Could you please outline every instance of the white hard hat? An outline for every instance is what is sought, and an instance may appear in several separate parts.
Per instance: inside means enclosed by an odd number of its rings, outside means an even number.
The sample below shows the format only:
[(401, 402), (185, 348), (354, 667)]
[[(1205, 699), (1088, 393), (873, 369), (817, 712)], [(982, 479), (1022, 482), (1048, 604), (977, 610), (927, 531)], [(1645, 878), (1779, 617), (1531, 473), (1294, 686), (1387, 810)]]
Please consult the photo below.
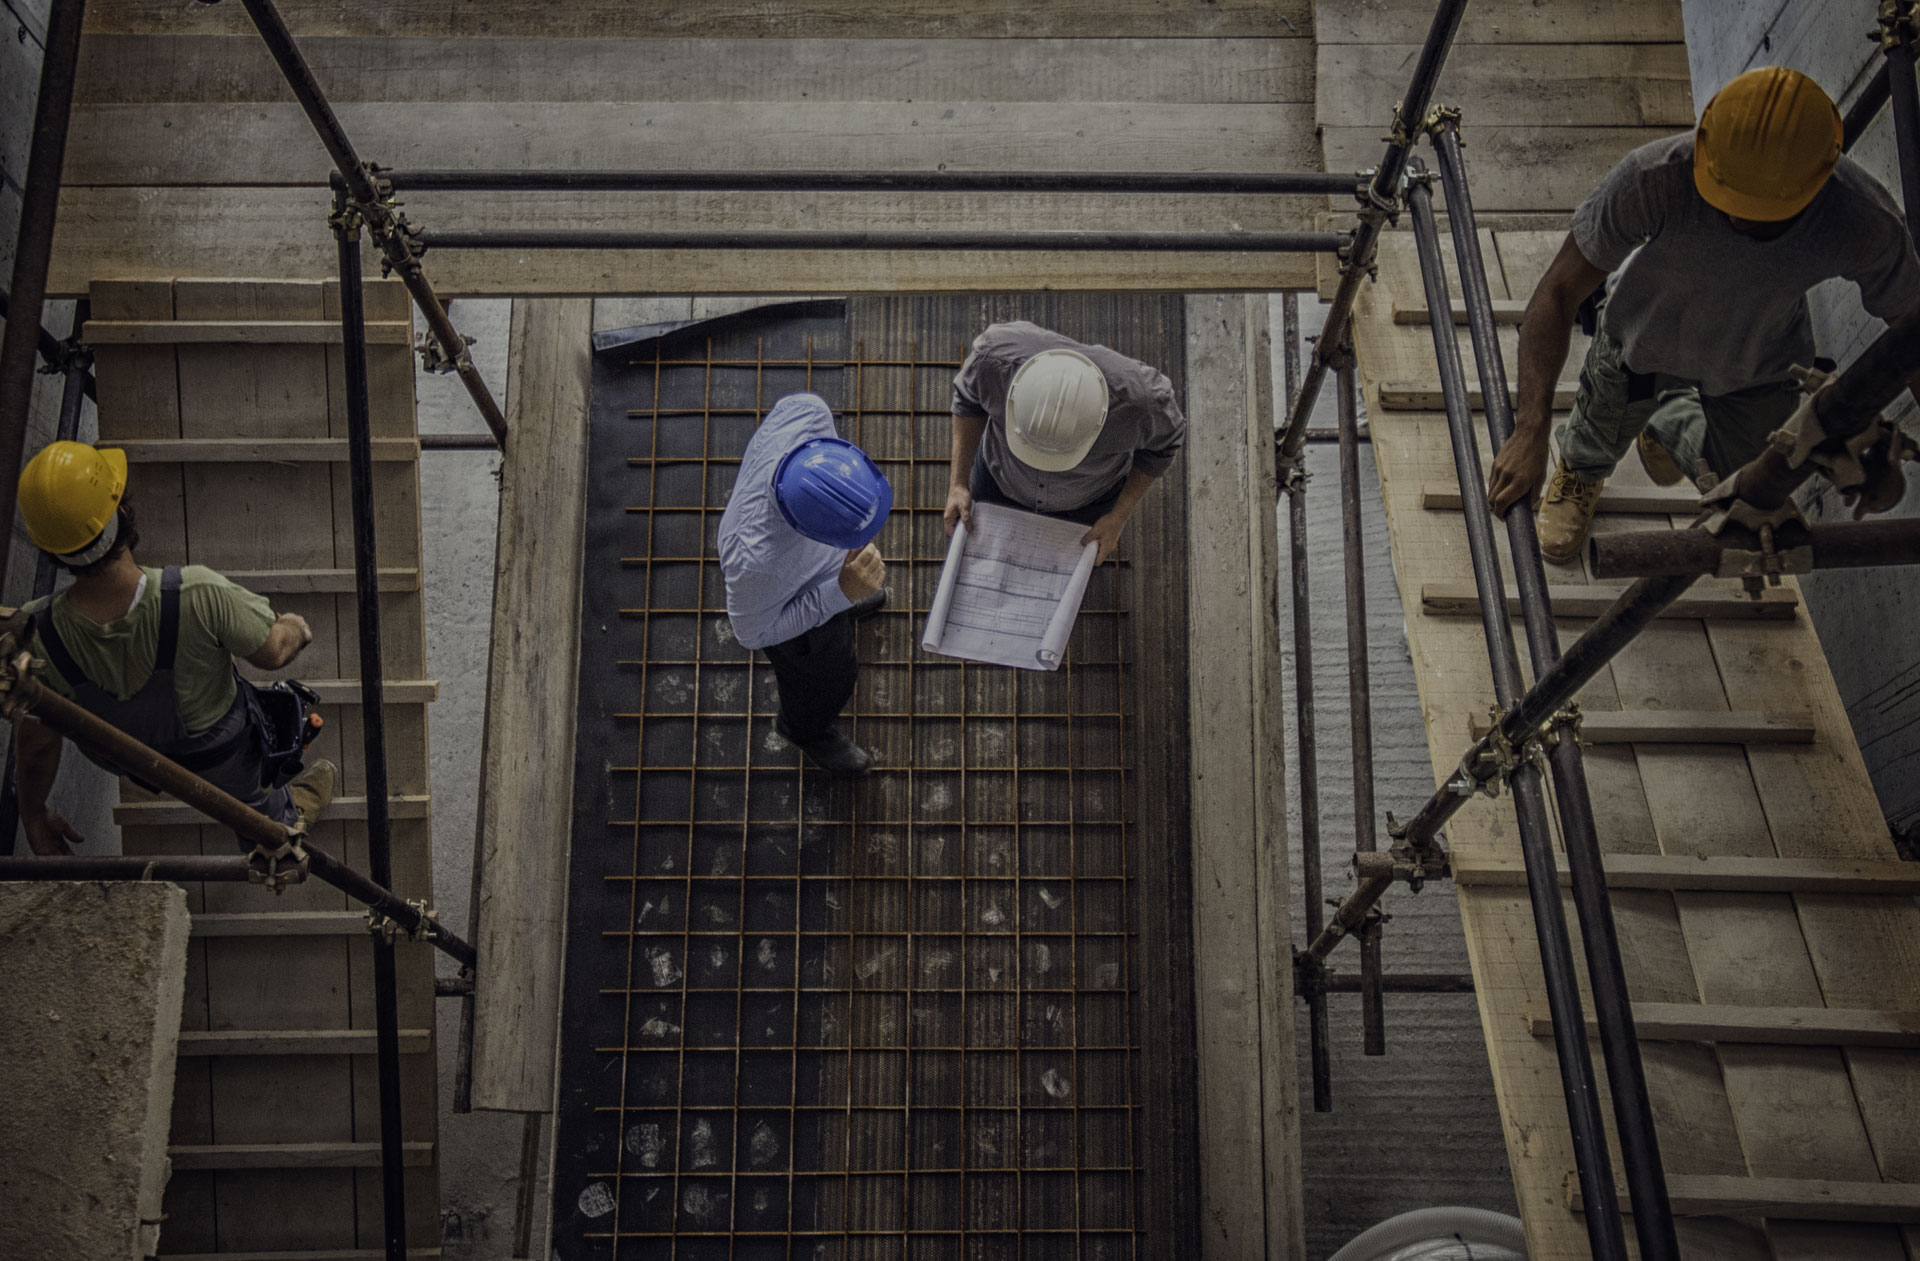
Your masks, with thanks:
[(1024, 464), (1045, 472), (1064, 472), (1077, 466), (1095, 443), (1104, 424), (1109, 402), (1105, 375), (1088, 357), (1072, 349), (1056, 348), (1038, 352), (1019, 367), (1010, 384), (1006, 407), (1007, 441), (1014, 456)]

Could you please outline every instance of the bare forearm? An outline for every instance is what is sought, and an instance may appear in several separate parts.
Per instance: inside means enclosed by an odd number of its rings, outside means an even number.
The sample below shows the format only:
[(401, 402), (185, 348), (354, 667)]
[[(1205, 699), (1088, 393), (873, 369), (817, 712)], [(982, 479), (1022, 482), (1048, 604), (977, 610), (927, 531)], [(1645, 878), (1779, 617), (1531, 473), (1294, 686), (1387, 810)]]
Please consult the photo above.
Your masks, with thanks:
[(984, 418), (963, 416), (956, 413), (953, 417), (950, 460), (950, 487), (965, 487), (970, 484), (971, 472), (987, 422)]
[(311, 632), (303, 617), (297, 614), (286, 613), (279, 616), (270, 630), (267, 640), (247, 658), (250, 663), (262, 669), (275, 670), (290, 664), (311, 640)]
[(1543, 439), (1552, 417), (1554, 390), (1569, 353), (1574, 311), (1566, 309), (1557, 295), (1542, 289), (1530, 300), (1520, 329), (1516, 394), (1515, 437), (1523, 439)]
[(23, 818), (34, 818), (46, 812), (48, 795), (56, 779), (62, 752), (62, 738), (35, 719), (29, 717), (16, 726), (17, 752), (16, 780), (19, 812)]
[(1130, 517), (1131, 513), (1157, 479), (1153, 476), (1135, 467), (1130, 473), (1110, 512), (1118, 516), (1123, 520)]

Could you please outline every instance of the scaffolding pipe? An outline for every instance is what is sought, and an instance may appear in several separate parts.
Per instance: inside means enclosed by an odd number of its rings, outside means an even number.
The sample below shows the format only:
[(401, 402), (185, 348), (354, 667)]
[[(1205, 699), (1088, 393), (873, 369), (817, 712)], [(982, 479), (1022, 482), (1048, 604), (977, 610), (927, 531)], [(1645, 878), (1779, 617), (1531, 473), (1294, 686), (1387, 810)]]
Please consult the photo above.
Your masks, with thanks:
[[(1381, 988), (1388, 993), (1473, 993), (1476, 987), (1471, 975), (1416, 973), (1385, 974), (1380, 980)], [(1328, 974), (1322, 986), (1327, 993), (1359, 993), (1363, 982), (1359, 976), (1340, 974)]]
[(1920, 85), (1916, 84), (1911, 4), (1901, 3), (1881, 19), (1885, 32), (1884, 61), (1893, 116), (1903, 204), (1911, 238), (1920, 244)]
[[(90, 881), (245, 882), (255, 878), (257, 871), (248, 855), (238, 854), (223, 856), (183, 855), (126, 856), (90, 856), (58, 855), (0, 858), (0, 881)], [(287, 872), (288, 883), (300, 883), (306, 878), (297, 868)]]
[[(338, 255), (358, 629), (364, 775), (368, 802), (367, 833), (369, 872), (377, 884), (393, 884), (386, 752), (384, 742), (384, 700), (371, 438), (371, 423), (359, 217), (355, 208), (337, 204), (333, 220)], [(396, 973), (393, 942), (376, 936), (373, 955), (384, 1238), (388, 1261), (406, 1261), (407, 1242)]]
[[(1284, 484), (1288, 501), (1296, 714), (1296, 733), (1305, 929), (1309, 941), (1319, 935), (1325, 919), (1317, 764), (1317, 722), (1315, 709), (1305, 469), (1297, 467), (1287, 472)], [(1310, 1068), (1313, 1110), (1320, 1113), (1331, 1112), (1331, 1049), (1324, 989), (1306, 993), (1309, 1028)], [(1288, 291), (1282, 298), (1284, 386), (1290, 398), (1299, 377), (1299, 346), (1298, 295)]]
[(569, 170), (464, 170), (383, 170), (379, 177), (392, 188), (419, 191), (705, 191), (838, 192), (857, 191), (938, 192), (1325, 195), (1351, 194), (1369, 178), (1365, 174), (1325, 172), (1224, 172), (1218, 173), (1010, 171), (885, 171), (761, 170), (739, 171)]
[[(1742, 562), (1764, 555), (1762, 541), (1754, 532), (1730, 523), (1718, 535), (1703, 529), (1635, 531), (1597, 535), (1588, 543), (1595, 578), (1720, 574), (1730, 560)], [(1793, 567), (1795, 572), (1920, 564), (1920, 518), (1904, 518), (1879, 521), (1811, 524), (1787, 523), (1774, 529), (1773, 549), (1782, 554), (1808, 548), (1808, 564)]]
[[(21, 200), (19, 224), (9, 290), (9, 317), (0, 336), (0, 533), (10, 534), (15, 515), (16, 496), (32, 402), (35, 367), (57, 211), (84, 12), (84, 0), (52, 0)], [(10, 548), (0, 548), (0, 588), (4, 588)]]
[[(1365, 587), (1365, 551), (1360, 505), (1356, 394), (1352, 348), (1342, 345), (1330, 359), (1336, 374), (1344, 580), (1355, 854), (1373, 853), (1377, 847), (1370, 702), (1370, 678)], [(1369, 914), (1360, 926), (1363, 1053), (1372, 1057), (1385, 1055), (1384, 1008), (1380, 979), (1382, 970), (1381, 921), (1377, 914)]]
[(524, 250), (586, 249), (597, 250), (743, 250), (1052, 251), (1295, 253), (1340, 251), (1351, 238), (1350, 234), (1326, 232), (1162, 232), (1062, 230), (1019, 231), (976, 231), (537, 229), (501, 228), (491, 229), (423, 230), (417, 235), (423, 249), (462, 250), (497, 249)]
[[(289, 830), (40, 683), (28, 674), (8, 680), (8, 709), (17, 719), (24, 710), (52, 731), (90, 749), (235, 833), (240, 839), (272, 853), (289, 841)], [(299, 842), (307, 857), (307, 872), (346, 893), (407, 934), (422, 937), (466, 967), (472, 967), (477, 957), (473, 946), (442, 927), (426, 913), (303, 838)], [(124, 862), (135, 879), (150, 863), (172, 864), (173, 856), (130, 857), (111, 859), (48, 858), (36, 857), (0, 860), (0, 871), (22, 873), (7, 878), (34, 879), (119, 878), (107, 876), (50, 874), (71, 863)], [(180, 879), (228, 879), (236, 877), (195, 874), (176, 877)]]
[[(42, 326), (36, 332), (37, 353), (44, 362), (44, 371), (72, 375), (72, 357), (77, 352), (81, 354), (80, 377), (84, 396), (90, 399), (95, 397), (95, 381), (87, 358), (77, 340), (80, 329), (86, 318), (77, 313), (86, 309), (84, 298), (76, 306), (76, 314), (71, 335), (64, 342)], [(9, 291), (0, 287), (0, 321), (9, 320), (11, 311)]]
[[(1602, 1049), (1640, 1255), (1646, 1261), (1678, 1261), (1679, 1251), (1597, 835), (1592, 803), (1577, 740), (1555, 740), (1548, 758)], [(1496, 456), (1514, 430), (1512, 406), (1456, 121), (1447, 117), (1432, 137), (1449, 211), (1449, 223), (1483, 398), (1491, 449)], [(1533, 515), (1525, 508), (1505, 514), (1513, 570), (1535, 675), (1543, 674), (1559, 655), (1559, 642)], [(1470, 518), (1488, 516), (1485, 486), (1476, 463), (1473, 478), (1461, 477), (1464, 510)]]
[(1399, 207), (1399, 188), (1414, 138), (1429, 107), (1431, 96), (1466, 7), (1466, 0), (1439, 0), (1405, 97), (1395, 108), (1391, 140), (1362, 197), (1361, 221), (1349, 247), (1342, 253), (1341, 278), (1330, 303), (1323, 330), (1279, 440), (1278, 458), (1282, 468), (1297, 462), (1306, 434), (1306, 423), (1313, 410), (1335, 350), (1349, 339), (1347, 329), (1361, 279), (1372, 272), (1379, 236)]
[[(1509, 777), (1543, 971), (1578, 1180), (1588, 1208), (1584, 1219), (1593, 1256), (1610, 1261), (1628, 1256), (1597, 1084), (1591, 1060), (1577, 972), (1567, 931), (1542, 776), (1538, 765), (1523, 759), (1510, 768)], [(1500, 562), (1483, 498), (1483, 474), (1473, 430), (1466, 379), (1454, 327), (1430, 190), (1424, 179), (1415, 178), (1408, 196), (1458, 480), (1466, 510), (1463, 515), (1477, 587), (1496, 700), (1503, 707), (1512, 706), (1523, 692), (1523, 679), (1504, 596)]]
[(241, 0), (244, 7), (338, 171), (335, 178), (367, 220), (391, 270), (398, 274), (424, 317), (443, 357), (459, 376), (499, 445), (504, 447), (508, 436), (505, 417), (469, 355), (467, 341), (454, 327), (446, 307), (427, 279), (403, 221), (394, 213), (368, 168), (363, 164), (273, 0)]

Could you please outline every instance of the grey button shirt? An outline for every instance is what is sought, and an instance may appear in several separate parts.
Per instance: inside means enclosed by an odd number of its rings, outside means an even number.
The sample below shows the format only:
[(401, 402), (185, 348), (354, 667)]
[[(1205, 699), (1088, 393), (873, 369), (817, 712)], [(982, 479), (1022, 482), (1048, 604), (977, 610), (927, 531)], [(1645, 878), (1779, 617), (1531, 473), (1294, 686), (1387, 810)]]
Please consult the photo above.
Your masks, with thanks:
[[(1158, 370), (1099, 345), (1086, 345), (1025, 321), (991, 325), (977, 337), (953, 384), (952, 413), (987, 421), (980, 452), (995, 481), (1010, 498), (1043, 513), (1066, 511), (1092, 503), (1117, 488), (1135, 467), (1156, 478), (1164, 473), (1184, 444), (1186, 421), (1175, 399), (1171, 382)], [(1023, 464), (1013, 455), (1006, 441), (1005, 412), (1008, 388), (1016, 370), (1036, 352), (1062, 347), (1084, 353), (1106, 376), (1110, 405), (1103, 430), (1083, 462), (1064, 473), (1047, 473)]]
[(1755, 240), (1733, 230), (1726, 216), (1701, 198), (1692, 179), (1694, 136), (1688, 133), (1649, 143), (1629, 153), (1574, 213), (1572, 231), (1579, 250), (1593, 265), (1615, 273), (1604, 318), (1606, 331), (1621, 343), (1628, 366), (1643, 374), (1662, 373), (1698, 382), (1703, 393), (1716, 396), (1786, 379), (1791, 365), (1811, 365), (1815, 350), (1805, 291), (1824, 281), (1839, 277), (1857, 282), (1866, 311), (1890, 321), (1920, 305), (1920, 267), (1899, 209), (1885, 189), (1853, 161), (1843, 156), (1828, 182), (1787, 231), (1772, 241)]

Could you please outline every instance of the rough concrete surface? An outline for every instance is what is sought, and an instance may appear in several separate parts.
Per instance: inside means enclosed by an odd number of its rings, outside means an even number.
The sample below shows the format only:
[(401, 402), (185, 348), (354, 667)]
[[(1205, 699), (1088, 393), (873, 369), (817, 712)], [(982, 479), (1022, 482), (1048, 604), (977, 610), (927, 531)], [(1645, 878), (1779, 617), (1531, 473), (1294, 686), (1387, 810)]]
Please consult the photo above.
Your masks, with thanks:
[[(1920, 823), (1920, 643), (1910, 631), (1920, 607), (1920, 567), (1805, 574), (1800, 583), (1885, 813), (1897, 829)], [(1687, 0), (1683, 3), (1694, 99), (1703, 105), (1723, 83), (1752, 66), (1787, 65), (1813, 76), (1844, 109), (1863, 91), (1881, 61), (1878, 45), (1861, 36), (1876, 24), (1876, 0), (1777, 0), (1761, 6), (1737, 0)], [(1819, 352), (1845, 364), (1886, 327), (1863, 310), (1855, 284), (1832, 280), (1813, 290), (1810, 300)], [(1891, 110), (1883, 108), (1848, 155), (1883, 183), (1897, 203), (1902, 198)], [(1850, 512), (1823, 482), (1816, 482), (1802, 500), (1811, 519), (1846, 520)], [(1908, 432), (1920, 434), (1920, 411), (1904, 393), (1888, 411)], [(1920, 488), (1909, 473), (1910, 489), (1893, 516), (1920, 515)]]
[(0, 883), (0, 1098), (0, 1153), (0, 1256), (45, 1261), (137, 1261), (153, 1252), (158, 1241), (177, 1048), (185, 985), (189, 923), (186, 896), (178, 886), (157, 883)]
[[(1358, 995), (1330, 995), (1333, 1112), (1313, 1113), (1305, 1005), (1297, 1014), (1308, 1257), (1325, 1258), (1370, 1225), (1415, 1208), (1460, 1205), (1513, 1213), (1515, 1208), (1494, 1091), (1474, 994), (1388, 994), (1385, 1004), (1387, 1055), (1363, 1057)], [(1334, 444), (1307, 447), (1309, 570), (1324, 894), (1336, 899), (1353, 890), (1354, 823), (1338, 452)], [(1360, 455), (1376, 808), (1406, 816), (1431, 794), (1434, 784), (1371, 447), (1362, 445)], [(1437, 881), (1416, 895), (1397, 887), (1382, 904), (1391, 917), (1382, 939), (1386, 972), (1467, 973), (1469, 966), (1453, 888)], [(1301, 906), (1299, 801), (1291, 584), (1280, 585), (1287, 728), (1290, 859), (1295, 907)], [(1310, 424), (1330, 430), (1337, 422), (1334, 381), (1328, 378)], [(1324, 321), (1324, 307), (1309, 293), (1300, 298), (1303, 339), (1316, 336)], [(1275, 383), (1283, 382), (1280, 298), (1273, 299)], [(1331, 959), (1335, 973), (1357, 973), (1357, 946), (1345, 945)], [(1291, 545), (1285, 500), (1278, 506), (1282, 557)], [(1296, 945), (1306, 945), (1300, 916), (1296, 913)]]

